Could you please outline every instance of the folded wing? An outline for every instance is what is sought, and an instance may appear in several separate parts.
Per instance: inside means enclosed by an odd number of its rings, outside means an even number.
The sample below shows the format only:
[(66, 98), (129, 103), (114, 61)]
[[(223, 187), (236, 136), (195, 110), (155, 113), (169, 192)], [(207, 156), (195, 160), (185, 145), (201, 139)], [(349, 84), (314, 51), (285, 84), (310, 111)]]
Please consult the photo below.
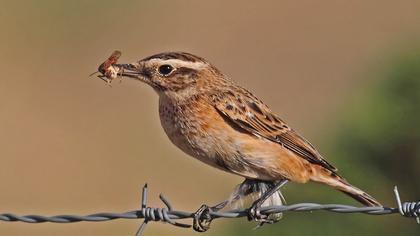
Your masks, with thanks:
[(236, 90), (231, 90), (212, 95), (212, 101), (214, 106), (221, 116), (230, 121), (238, 128), (253, 135), (270, 140), (279, 144), (293, 152), (298, 156), (306, 160), (311, 163), (319, 165), (335, 173), (337, 169), (327, 162), (310, 143), (292, 129), (269, 109), (265, 104), (246, 90), (241, 88)]

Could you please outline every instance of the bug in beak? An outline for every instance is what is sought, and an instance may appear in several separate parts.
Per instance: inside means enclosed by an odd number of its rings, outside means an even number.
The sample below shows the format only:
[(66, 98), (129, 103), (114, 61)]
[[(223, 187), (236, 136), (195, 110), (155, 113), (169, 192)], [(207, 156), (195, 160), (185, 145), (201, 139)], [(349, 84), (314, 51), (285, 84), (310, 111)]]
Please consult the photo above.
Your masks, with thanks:
[(105, 81), (109, 86), (114, 79), (119, 78), (126, 77), (147, 82), (147, 81), (141, 70), (139, 63), (121, 64), (117, 64), (118, 60), (122, 53), (117, 50), (112, 53), (110, 57), (98, 67), (98, 71), (91, 74), (90, 76), (100, 73), (97, 77)]

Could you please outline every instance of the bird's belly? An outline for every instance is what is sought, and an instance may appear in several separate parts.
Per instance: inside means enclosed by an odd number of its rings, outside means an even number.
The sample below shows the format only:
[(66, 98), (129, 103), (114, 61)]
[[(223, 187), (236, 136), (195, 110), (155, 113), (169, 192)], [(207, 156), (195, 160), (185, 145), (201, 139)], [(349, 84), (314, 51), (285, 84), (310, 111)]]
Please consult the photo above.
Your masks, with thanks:
[(276, 180), (284, 178), (305, 182), (308, 176), (299, 176), (303, 173), (306, 173), (304, 163), (298, 158), (279, 144), (273, 142), (233, 128), (228, 124), (219, 116), (211, 116), (211, 109), (206, 113), (200, 113), (196, 112), (188, 114), (174, 114), (172, 110), (160, 108), (160, 117), (162, 126), (172, 143), (186, 153), (207, 164), (222, 170), (249, 178), (268, 180)]
[[(247, 158), (243, 155), (249, 155), (243, 149), (242, 144), (245, 140), (244, 137), (238, 136), (236, 132), (231, 132), (228, 127), (224, 127), (224, 124), (214, 120), (210, 121), (203, 119), (198, 122), (191, 122), (192, 117), (190, 115), (188, 120), (184, 120), (180, 117), (161, 115), (161, 123), (165, 132), (173, 144), (189, 155), (209, 165), (228, 172), (244, 176), (248, 178), (255, 178), (266, 179), (266, 177), (262, 177), (263, 173), (258, 173), (253, 167), (251, 163), (253, 157)], [(254, 137), (244, 136), (248, 139)]]

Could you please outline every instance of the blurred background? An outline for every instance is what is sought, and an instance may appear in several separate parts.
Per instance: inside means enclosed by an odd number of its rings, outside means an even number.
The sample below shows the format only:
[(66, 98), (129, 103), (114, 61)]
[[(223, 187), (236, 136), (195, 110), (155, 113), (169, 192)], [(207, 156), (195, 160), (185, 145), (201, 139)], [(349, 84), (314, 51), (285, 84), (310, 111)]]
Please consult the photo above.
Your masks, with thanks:
[[(146, 181), (150, 187), (149, 201), (151, 206), (162, 206), (157, 197), (161, 191), (169, 198), (176, 209), (194, 211), (203, 203), (214, 204), (226, 198), (242, 179), (207, 166), (187, 156), (171, 144), (161, 128), (157, 111), (158, 96), (149, 87), (134, 81), (116, 82), (111, 89), (102, 80), (87, 77), (116, 49), (123, 51), (120, 62), (131, 62), (162, 51), (186, 51), (206, 58), (239, 83), (253, 91), (292, 126), (315, 144), (323, 155), (352, 183), (367, 191), (387, 206), (395, 206), (392, 188), (398, 184), (403, 200), (420, 200), (419, 178), (420, 154), (420, 2), (415, 0), (391, 1), (375, 0), (353, 1), (154, 1), (2, 1), (0, 11), (0, 68), (1, 74), (0, 97), (0, 211), (21, 214), (86, 214), (100, 212), (120, 212), (139, 208), (141, 187)], [(420, 228), (414, 221), (397, 216), (373, 216), (315, 212), (311, 213), (287, 213), (282, 221), (255, 231), (255, 224), (244, 219), (214, 221), (206, 235), (355, 235), (418, 235)], [(0, 235), (133, 235), (141, 222), (136, 220), (117, 220), (100, 223), (53, 224), (0, 223)], [(301, 185), (290, 183), (283, 190), (288, 203), (306, 202), (358, 204), (351, 199), (326, 187), (315, 184)], [(155, 223), (146, 228), (145, 235), (198, 235), (193, 231)]]

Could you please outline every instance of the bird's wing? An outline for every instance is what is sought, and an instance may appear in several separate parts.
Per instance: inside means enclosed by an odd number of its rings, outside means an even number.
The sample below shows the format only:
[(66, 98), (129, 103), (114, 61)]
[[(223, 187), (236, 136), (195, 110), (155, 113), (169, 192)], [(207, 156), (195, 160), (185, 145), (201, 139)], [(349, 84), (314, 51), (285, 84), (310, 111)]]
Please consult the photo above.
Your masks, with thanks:
[(279, 144), (293, 152), (311, 163), (319, 165), (335, 173), (337, 169), (327, 162), (310, 143), (292, 129), (276, 115), (261, 101), (245, 89), (237, 88), (235, 92), (232, 88), (221, 93), (215, 94), (212, 95), (212, 99), (213, 105), (219, 113), (222, 116), (237, 128), (256, 136), (268, 139)]

